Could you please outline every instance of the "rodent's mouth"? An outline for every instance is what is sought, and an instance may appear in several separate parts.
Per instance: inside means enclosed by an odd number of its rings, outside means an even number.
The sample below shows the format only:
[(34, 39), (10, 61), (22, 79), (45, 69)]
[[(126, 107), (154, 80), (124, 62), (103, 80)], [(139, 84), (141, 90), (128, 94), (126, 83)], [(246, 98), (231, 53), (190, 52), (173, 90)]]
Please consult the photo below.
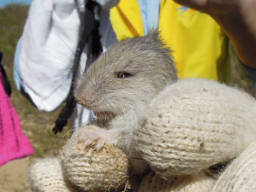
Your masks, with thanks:
[(104, 111), (100, 111), (98, 112), (94, 112), (94, 113), (97, 118), (97, 119), (107, 121), (111, 120), (117, 116), (112, 112)]

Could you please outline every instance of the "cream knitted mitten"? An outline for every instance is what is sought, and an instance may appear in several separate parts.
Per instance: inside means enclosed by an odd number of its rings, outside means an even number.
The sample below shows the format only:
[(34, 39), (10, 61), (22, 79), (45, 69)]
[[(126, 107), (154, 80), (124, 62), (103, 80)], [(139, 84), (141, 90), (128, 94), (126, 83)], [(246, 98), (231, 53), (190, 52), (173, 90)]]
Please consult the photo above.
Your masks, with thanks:
[(211, 177), (207, 176), (205, 173), (201, 172), (197, 174), (188, 176), (174, 176), (171, 178), (167, 180), (161, 178), (157, 175), (151, 172), (151, 173), (146, 176), (143, 180), (139, 188), (138, 192), (207, 192), (211, 191), (211, 190), (214, 185), (216, 181)]
[[(206, 169), (211, 166), (238, 157), (224, 172), (215, 185), (214, 192), (236, 192), (255, 191), (254, 178), (250, 175), (255, 175), (256, 169), (254, 162), (256, 155), (254, 151), (256, 144), (249, 145), (256, 137), (255, 123), (256, 107), (255, 100), (247, 94), (239, 90), (209, 80), (192, 79), (180, 81), (169, 86), (153, 100), (145, 114), (140, 114), (139, 127), (134, 130), (134, 138), (132, 142), (136, 150), (157, 175), (151, 173), (144, 178), (138, 192), (202, 192), (210, 191), (216, 181), (204, 174), (201, 170)], [(30, 170), (30, 179), (31, 187), (34, 192), (71, 192), (70, 187), (79, 191), (94, 191), (101, 192), (122, 189), (128, 181), (128, 161), (126, 155), (117, 147), (105, 145), (102, 150), (96, 151), (93, 146), (85, 147), (85, 142), (79, 142), (79, 133), (86, 129), (99, 129), (93, 125), (78, 130), (71, 138), (63, 148), (61, 156), (61, 162), (57, 159), (44, 159), (33, 164)]]
[(125, 188), (126, 184), (128, 184), (128, 170), (129, 166), (127, 157), (120, 149), (114, 146), (109, 146), (105, 145), (100, 151), (96, 151), (94, 146), (89, 146), (85, 147), (85, 142), (79, 142), (79, 133), (87, 129), (99, 129), (95, 126), (88, 126), (77, 130), (73, 136), (71, 137), (63, 148), (60, 159), (56, 158), (47, 158), (36, 161), (30, 168), (29, 177), (31, 189), (34, 192), (74, 192), (78, 191), (80, 192), (84, 191), (99, 192), (114, 191)]
[(150, 106), (152, 110), (146, 114), (141, 119), (139, 128), (135, 132), (135, 146), (137, 150), (150, 165), (152, 169), (162, 177), (168, 177), (174, 175), (187, 175), (199, 172), (201, 170), (205, 169), (214, 164), (227, 161), (237, 156), (256, 136), (256, 131), (255, 127), (256, 123), (256, 109), (255, 100), (247, 94), (237, 89), (226, 86), (212, 81), (200, 79), (190, 79), (188, 80), (182, 80), (165, 88), (152, 102)]
[(29, 175), (30, 187), (33, 192), (72, 192), (68, 188), (64, 181), (62, 173), (62, 169), (61, 167), (60, 160), (56, 158), (47, 158), (43, 159), (38, 159), (35, 163), (31, 165), (29, 172)]
[(87, 129), (99, 129), (95, 126), (86, 126), (86, 127), (78, 129), (71, 138), (66, 144), (63, 148), (61, 156), (61, 162), (65, 180), (72, 186), (80, 190), (85, 191), (95, 191), (100, 192), (111, 191), (124, 188), (125, 185), (128, 181), (128, 160), (125, 154), (118, 148), (114, 146), (109, 146), (105, 145), (100, 151), (96, 151), (93, 146), (85, 147), (85, 142), (79, 142), (79, 133)]
[(256, 190), (256, 141), (255, 141), (249, 145), (227, 168), (220, 177), (216, 183), (216, 184), (212, 192), (255, 192)]

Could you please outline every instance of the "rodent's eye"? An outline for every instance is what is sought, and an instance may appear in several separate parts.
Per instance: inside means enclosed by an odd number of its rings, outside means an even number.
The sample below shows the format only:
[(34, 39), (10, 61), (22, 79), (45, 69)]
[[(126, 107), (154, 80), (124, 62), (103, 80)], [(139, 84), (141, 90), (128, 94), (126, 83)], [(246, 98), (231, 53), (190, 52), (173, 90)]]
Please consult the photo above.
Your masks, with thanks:
[(127, 78), (133, 76), (133, 75), (127, 72), (121, 71), (116, 73), (116, 77), (122, 79)]

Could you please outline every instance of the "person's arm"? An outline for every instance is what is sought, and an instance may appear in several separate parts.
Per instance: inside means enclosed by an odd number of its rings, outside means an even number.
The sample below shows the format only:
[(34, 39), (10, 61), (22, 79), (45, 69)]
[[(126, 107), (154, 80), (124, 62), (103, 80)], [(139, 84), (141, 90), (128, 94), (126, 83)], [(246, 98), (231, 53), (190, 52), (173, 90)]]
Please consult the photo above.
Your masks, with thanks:
[(213, 17), (216, 21), (223, 29), (227, 35), (229, 37), (240, 60), (243, 64), (249, 67), (256, 69), (256, 63), (255, 59), (256, 49), (256, 24), (255, 20), (256, 18), (256, 0), (203, 0), (175, 0), (175, 2), (179, 3), (197, 10), (207, 13)]

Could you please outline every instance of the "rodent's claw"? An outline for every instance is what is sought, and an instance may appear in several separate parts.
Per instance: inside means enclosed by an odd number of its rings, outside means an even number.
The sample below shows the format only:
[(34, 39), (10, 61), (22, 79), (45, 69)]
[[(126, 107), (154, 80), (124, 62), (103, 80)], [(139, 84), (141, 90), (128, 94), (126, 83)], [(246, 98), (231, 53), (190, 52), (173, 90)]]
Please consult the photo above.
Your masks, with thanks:
[(85, 146), (87, 147), (93, 144), (95, 144), (95, 147), (97, 151), (101, 149), (105, 144), (110, 145), (114, 145), (117, 143), (118, 135), (118, 131), (114, 130), (86, 130), (83, 132), (81, 132), (78, 138), (80, 140), (77, 142), (85, 142)]
[(96, 150), (98, 151), (103, 147), (105, 143), (104, 140), (99, 140), (96, 145)]
[[(93, 142), (93, 140), (89, 139), (88, 138), (85, 142), (85, 145), (86, 147), (92, 144)], [(80, 139), (79, 141), (81, 141)]]

